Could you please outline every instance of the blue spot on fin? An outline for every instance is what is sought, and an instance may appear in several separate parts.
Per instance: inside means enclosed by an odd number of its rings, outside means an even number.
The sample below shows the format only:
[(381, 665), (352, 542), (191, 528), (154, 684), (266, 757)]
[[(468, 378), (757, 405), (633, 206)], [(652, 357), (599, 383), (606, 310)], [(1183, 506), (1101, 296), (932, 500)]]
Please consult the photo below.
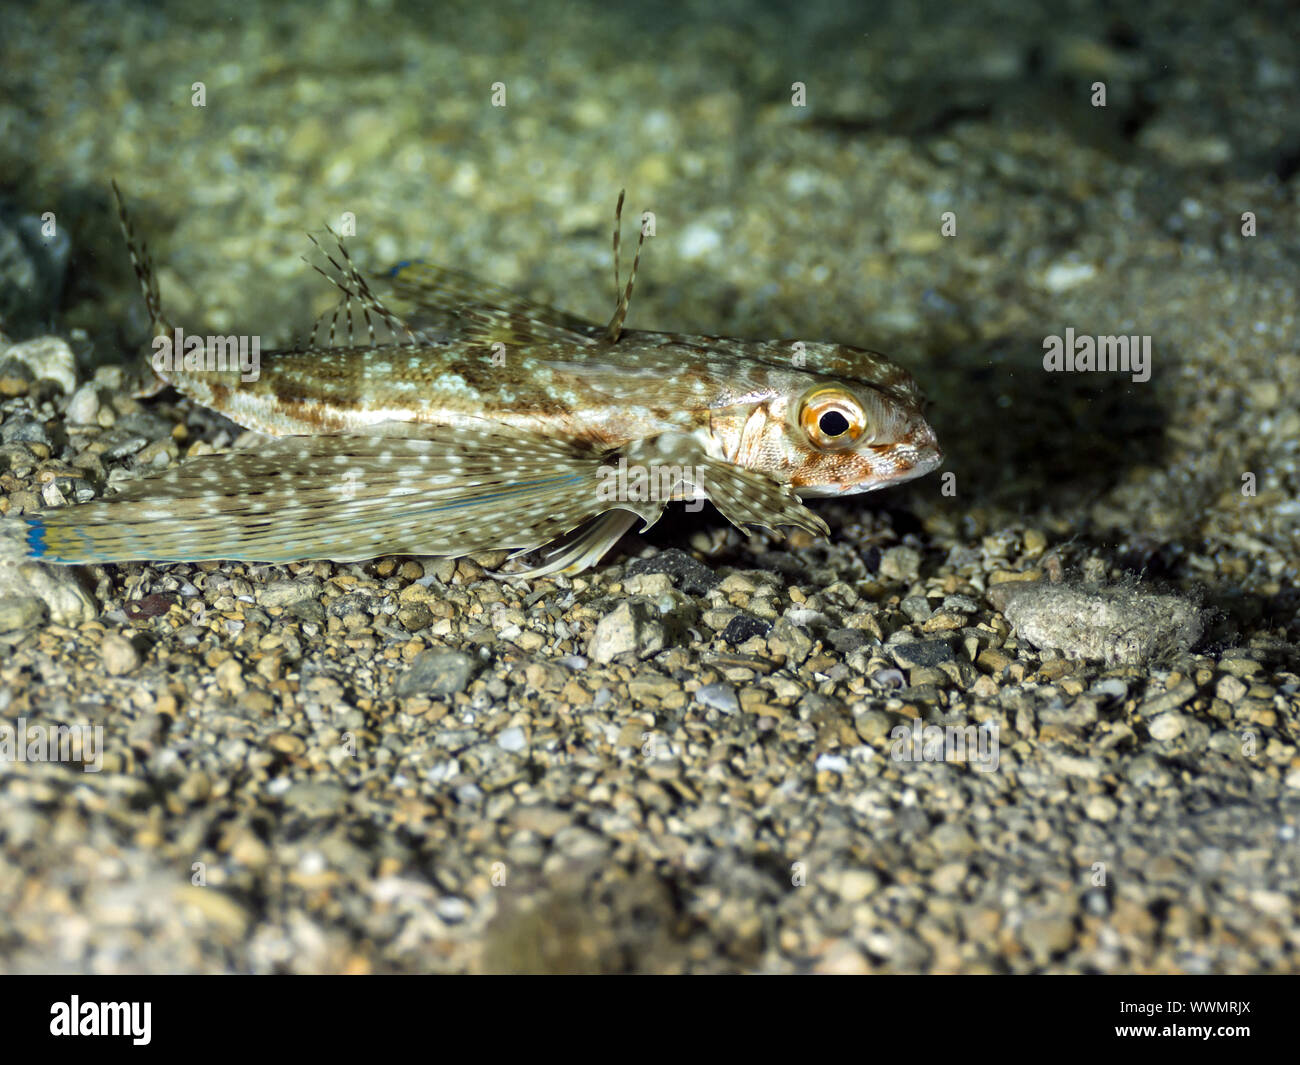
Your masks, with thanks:
[(44, 557), (46, 551), (45, 538), (45, 526), (43, 520), (38, 517), (27, 517), (28, 529), (26, 540), (29, 555), (34, 558)]

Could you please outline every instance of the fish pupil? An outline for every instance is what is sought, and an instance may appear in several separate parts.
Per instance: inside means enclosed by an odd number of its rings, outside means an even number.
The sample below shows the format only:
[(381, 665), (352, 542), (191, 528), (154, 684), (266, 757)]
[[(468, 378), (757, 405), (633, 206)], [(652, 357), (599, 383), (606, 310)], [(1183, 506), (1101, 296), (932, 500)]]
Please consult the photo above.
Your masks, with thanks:
[(835, 437), (847, 432), (850, 426), (846, 417), (838, 411), (828, 411), (819, 417), (819, 427), (823, 435), (830, 437)]

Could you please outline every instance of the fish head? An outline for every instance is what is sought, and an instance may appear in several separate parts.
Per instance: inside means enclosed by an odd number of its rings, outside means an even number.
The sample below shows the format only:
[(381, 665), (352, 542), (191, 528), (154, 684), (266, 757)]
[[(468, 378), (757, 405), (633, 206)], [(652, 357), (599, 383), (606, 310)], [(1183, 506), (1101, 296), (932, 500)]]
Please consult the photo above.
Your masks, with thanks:
[(910, 373), (876, 353), (843, 345), (804, 344), (800, 349), (804, 367), (774, 375), (768, 396), (733, 421), (731, 460), (789, 485), (801, 497), (837, 496), (871, 491), (923, 475), (940, 466), (943, 456), (935, 433), (924, 416), (925, 400)]

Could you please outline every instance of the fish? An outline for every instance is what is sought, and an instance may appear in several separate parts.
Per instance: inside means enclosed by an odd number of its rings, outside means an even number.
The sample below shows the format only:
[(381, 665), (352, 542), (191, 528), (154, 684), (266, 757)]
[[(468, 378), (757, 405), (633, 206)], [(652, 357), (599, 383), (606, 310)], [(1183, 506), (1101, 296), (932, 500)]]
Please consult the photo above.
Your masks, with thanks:
[(359, 270), (342, 235), (311, 239), (321, 259), (307, 261), (339, 290), (339, 303), (294, 347), (260, 353), (255, 373), (239, 372), (225, 337), (184, 341), (162, 306), (154, 267), (114, 181), (118, 216), (154, 331), (153, 394), (168, 388), (260, 435), (250, 449), (194, 457), (130, 482), (113, 496), (7, 519), (27, 558), (58, 565), (218, 560), (281, 563), (319, 559), (348, 562), (393, 555), (454, 557), (505, 550), (511, 559), (541, 555), (510, 577), (582, 572), (599, 562), (639, 520), (644, 533), (674, 501), (698, 509), (706, 500), (739, 529), (791, 527), (828, 537), (830, 527), (802, 501), (872, 491), (923, 475), (939, 466), (943, 453), (924, 415), (924, 399), (910, 373), (880, 353), (830, 342), (744, 339), (629, 329), (625, 326), (648, 227), (644, 219), (625, 286), (620, 276), (623, 193), (617, 199), (613, 238), (614, 308), (607, 324), (592, 322), (451, 268), (409, 259), (374, 277)]

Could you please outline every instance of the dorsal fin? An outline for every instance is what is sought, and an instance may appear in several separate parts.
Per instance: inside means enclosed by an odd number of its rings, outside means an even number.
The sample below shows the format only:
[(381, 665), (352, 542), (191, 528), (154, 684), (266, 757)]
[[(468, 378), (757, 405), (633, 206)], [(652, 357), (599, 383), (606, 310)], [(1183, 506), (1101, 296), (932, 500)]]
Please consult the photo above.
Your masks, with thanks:
[(615, 343), (619, 339), (629, 307), (641, 251), (646, 234), (644, 224), (639, 227), (639, 238), (633, 264), (625, 290), (620, 293), (619, 260), (621, 233), (621, 213), (624, 202), (624, 190), (621, 189), (616, 206), (616, 217), (613, 236), (613, 253), (616, 305), (614, 313), (605, 331), (605, 339), (610, 343)]
[(135, 273), (145, 301), (154, 335), (166, 335), (174, 332), (174, 327), (163, 311), (153, 264), (146, 245), (142, 238), (137, 237), (120, 189), (115, 180), (111, 180), (111, 185), (115, 200), (120, 224)]
[[(354, 263), (342, 237), (326, 225), (326, 230), (335, 241), (338, 258), (331, 254), (313, 234), (307, 235), (328, 262), (332, 272), (304, 257), (304, 261), (324, 277), (342, 294), (342, 298), (333, 310), (320, 316), (313, 326), (309, 339), (310, 346), (333, 346), (340, 344), (352, 347), (366, 344), (370, 346), (383, 345), (419, 346), (425, 339), (402, 318), (390, 310), (371, 288), (367, 280)], [(359, 319), (365, 323), (365, 337), (359, 340), (357, 333), (360, 323)], [(340, 317), (346, 325), (346, 336), (339, 331)], [(321, 338), (327, 317), (329, 321), (328, 333)]]
[(415, 260), (398, 264), (388, 273), (394, 294), (410, 306), (409, 320), (424, 330), (489, 345), (498, 342), (513, 346), (536, 341), (587, 345), (600, 335), (601, 327), (577, 316), (520, 296), (501, 286), (460, 271)]

